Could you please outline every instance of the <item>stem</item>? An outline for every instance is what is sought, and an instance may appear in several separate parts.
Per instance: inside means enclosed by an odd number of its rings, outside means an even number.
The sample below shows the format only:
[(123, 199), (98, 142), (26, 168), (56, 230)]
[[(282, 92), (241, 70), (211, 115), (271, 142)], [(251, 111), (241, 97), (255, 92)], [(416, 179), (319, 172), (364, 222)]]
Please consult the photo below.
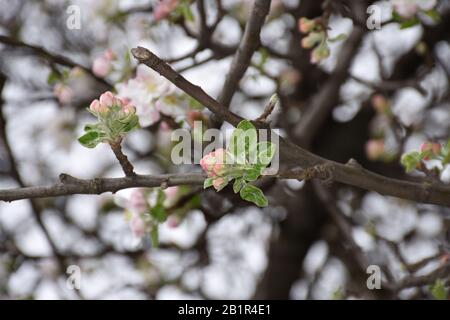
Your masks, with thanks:
[(111, 148), (120, 164), (124, 172), (127, 177), (131, 177), (136, 176), (133, 165), (131, 164), (126, 155), (122, 152), (121, 143), (121, 139), (116, 142), (111, 142), (109, 143), (111, 147)]

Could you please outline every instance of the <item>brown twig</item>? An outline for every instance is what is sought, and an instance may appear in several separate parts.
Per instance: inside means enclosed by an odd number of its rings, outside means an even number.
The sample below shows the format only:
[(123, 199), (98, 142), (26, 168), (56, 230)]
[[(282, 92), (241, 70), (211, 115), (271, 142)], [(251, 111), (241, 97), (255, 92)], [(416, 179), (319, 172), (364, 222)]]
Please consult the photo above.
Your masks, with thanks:
[(129, 177), (135, 176), (137, 174), (134, 172), (134, 168), (133, 166), (128, 159), (126, 155), (122, 152), (121, 141), (116, 141), (118, 142), (111, 142), (109, 143), (111, 148), (120, 164), (126, 176)]

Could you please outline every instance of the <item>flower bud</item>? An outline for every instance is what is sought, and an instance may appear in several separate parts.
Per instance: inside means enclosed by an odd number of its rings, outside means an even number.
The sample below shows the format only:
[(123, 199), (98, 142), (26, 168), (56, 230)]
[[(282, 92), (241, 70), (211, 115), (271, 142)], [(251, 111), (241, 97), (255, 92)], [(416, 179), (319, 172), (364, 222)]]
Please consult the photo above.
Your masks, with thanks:
[[(425, 142), (421, 144), (420, 149), (421, 152), (428, 152), (432, 155), (435, 156), (439, 154), (441, 150), (441, 145), (438, 143), (429, 142)], [(430, 158), (431, 157), (428, 156), (424, 157), (424, 160), (429, 160)]]
[(298, 25), (300, 32), (305, 34), (310, 32), (313, 31), (316, 26), (316, 24), (315, 20), (311, 20), (304, 17), (299, 19)]
[(117, 101), (113, 94), (109, 91), (107, 91), (100, 96), (100, 100), (99, 100), (101, 105), (108, 107), (112, 107), (116, 102)]

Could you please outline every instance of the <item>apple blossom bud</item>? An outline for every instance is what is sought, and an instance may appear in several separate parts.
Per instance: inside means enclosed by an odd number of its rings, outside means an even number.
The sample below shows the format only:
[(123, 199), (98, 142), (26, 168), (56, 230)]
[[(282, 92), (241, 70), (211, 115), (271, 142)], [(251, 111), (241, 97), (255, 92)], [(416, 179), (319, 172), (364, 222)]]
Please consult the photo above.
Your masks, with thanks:
[(315, 20), (311, 20), (304, 17), (299, 20), (298, 25), (300, 32), (305, 34), (311, 32), (316, 26), (316, 24)]
[(224, 178), (220, 177), (213, 180), (213, 187), (217, 190), (219, 190), (225, 181)]
[(101, 106), (99, 101), (100, 100), (96, 99), (92, 101), (89, 108), (90, 108), (91, 111), (96, 113), (100, 113)]
[(101, 104), (107, 107), (112, 107), (116, 102), (117, 101), (113, 94), (109, 91), (108, 91), (104, 93), (100, 96), (100, 104)]
[[(425, 142), (421, 144), (420, 149), (421, 152), (428, 152), (432, 155), (437, 155), (440, 153), (441, 149), (441, 145), (438, 143), (429, 142)], [(423, 158), (426, 160), (429, 160), (430, 158), (431, 157), (427, 156)]]

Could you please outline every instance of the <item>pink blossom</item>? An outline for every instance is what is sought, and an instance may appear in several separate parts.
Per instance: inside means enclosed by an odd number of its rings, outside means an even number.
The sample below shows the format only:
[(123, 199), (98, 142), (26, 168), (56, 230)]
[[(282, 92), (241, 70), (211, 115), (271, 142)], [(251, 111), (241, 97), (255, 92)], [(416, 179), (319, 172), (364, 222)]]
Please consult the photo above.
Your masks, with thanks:
[(153, 15), (155, 20), (158, 21), (167, 17), (170, 13), (172, 11), (176, 8), (178, 4), (178, 0), (160, 0), (156, 5), (153, 10)]
[(114, 54), (111, 49), (108, 49), (102, 54), (96, 58), (95, 58), (93, 63), (92, 70), (95, 75), (100, 77), (104, 77), (110, 73), (112, 69), (112, 61), (116, 58)]
[(111, 107), (118, 101), (110, 91), (107, 91), (101, 95), (99, 100), (102, 105), (109, 107)]
[(134, 213), (130, 221), (130, 228), (132, 232), (135, 237), (141, 239), (145, 234), (145, 223), (142, 218), (139, 214)]

